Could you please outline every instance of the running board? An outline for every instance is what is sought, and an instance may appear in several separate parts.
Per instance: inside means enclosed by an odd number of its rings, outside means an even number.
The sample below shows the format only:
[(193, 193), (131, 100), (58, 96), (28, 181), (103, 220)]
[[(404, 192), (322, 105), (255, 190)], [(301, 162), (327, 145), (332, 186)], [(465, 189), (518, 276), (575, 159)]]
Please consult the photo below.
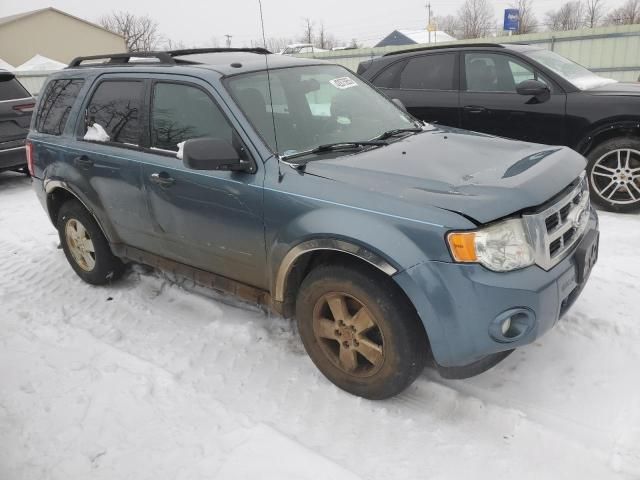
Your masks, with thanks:
[(237, 296), (243, 300), (269, 308), (273, 307), (271, 296), (267, 291), (206, 271), (129, 246), (120, 244), (111, 244), (111, 249), (116, 256), (132, 262), (144, 264), (165, 272), (194, 281), (197, 285), (212, 289), (216, 291)]

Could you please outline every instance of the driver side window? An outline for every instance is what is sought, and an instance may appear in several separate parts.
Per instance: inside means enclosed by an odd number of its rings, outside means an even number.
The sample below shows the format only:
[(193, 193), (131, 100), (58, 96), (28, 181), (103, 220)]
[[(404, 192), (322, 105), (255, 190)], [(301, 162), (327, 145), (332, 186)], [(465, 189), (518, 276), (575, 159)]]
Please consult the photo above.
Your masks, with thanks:
[(190, 139), (204, 137), (211, 137), (223, 139), (231, 143), (233, 129), (224, 115), (210, 97), (202, 90), (194, 86), (174, 83), (156, 83), (154, 87), (151, 114), (151, 147), (165, 150), (178, 151), (177, 144)]

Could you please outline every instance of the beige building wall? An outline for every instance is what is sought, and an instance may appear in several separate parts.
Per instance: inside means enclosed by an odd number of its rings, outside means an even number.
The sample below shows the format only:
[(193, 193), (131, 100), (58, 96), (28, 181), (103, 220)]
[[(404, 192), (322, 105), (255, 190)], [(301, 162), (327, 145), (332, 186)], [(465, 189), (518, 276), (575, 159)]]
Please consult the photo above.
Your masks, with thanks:
[(28, 16), (22, 17), (10, 22), (0, 24), (0, 58), (15, 66), (22, 64), (36, 54), (40, 54), (63, 63), (68, 63), (77, 56), (92, 55), (127, 51), (124, 40), (121, 36), (112, 33), (82, 20), (52, 9), (47, 9)]

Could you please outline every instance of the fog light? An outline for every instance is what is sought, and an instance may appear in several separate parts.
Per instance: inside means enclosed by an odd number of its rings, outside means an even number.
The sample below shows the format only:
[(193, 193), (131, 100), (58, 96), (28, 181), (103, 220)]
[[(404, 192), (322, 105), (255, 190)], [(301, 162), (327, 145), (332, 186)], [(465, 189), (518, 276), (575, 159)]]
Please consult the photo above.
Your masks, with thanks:
[(519, 341), (524, 337), (534, 328), (535, 322), (535, 313), (527, 307), (518, 307), (504, 311), (493, 320), (489, 326), (489, 335), (495, 340), (502, 343), (509, 343)]
[(511, 317), (507, 317), (502, 323), (501, 327), (501, 331), (503, 336), (507, 336), (507, 334), (509, 331), (511, 327)]

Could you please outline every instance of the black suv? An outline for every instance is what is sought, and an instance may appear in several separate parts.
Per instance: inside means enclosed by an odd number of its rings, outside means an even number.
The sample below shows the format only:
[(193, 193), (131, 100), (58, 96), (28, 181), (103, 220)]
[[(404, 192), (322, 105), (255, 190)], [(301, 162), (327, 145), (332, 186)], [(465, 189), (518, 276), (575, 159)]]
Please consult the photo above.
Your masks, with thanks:
[(640, 83), (621, 83), (598, 76), (585, 68), (551, 51), (538, 47), (519, 44), (470, 44), (464, 45), (433, 47), (395, 52), (361, 63), (357, 72), (391, 97), (401, 100), (411, 114), (425, 121), (531, 142), (569, 146), (588, 158), (587, 170), (593, 201), (607, 210), (628, 212), (640, 209)]
[(4, 70), (0, 70), (0, 171), (9, 170), (26, 170), (25, 140), (27, 136), (32, 114), (35, 104), (35, 100), (27, 90), (22, 86), (11, 72)]

